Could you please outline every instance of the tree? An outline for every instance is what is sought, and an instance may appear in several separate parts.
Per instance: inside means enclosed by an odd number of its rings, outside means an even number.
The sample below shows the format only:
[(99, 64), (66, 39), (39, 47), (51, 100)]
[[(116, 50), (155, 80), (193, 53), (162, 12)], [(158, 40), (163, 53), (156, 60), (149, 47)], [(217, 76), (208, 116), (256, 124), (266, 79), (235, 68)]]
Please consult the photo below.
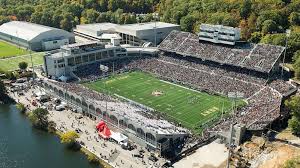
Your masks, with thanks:
[(300, 131), (300, 123), (299, 119), (293, 116), (288, 122), (289, 129), (290, 127), (292, 131), (292, 132), (297, 135), (299, 135)]
[(251, 4), (252, 6), (251, 0), (244, 0), (240, 10), (240, 13), (241, 17), (245, 19), (246, 18), (250, 15), (251, 11)]
[(17, 103), (16, 106), (16, 107), (21, 113), (25, 113), (26, 111), (25, 105), (21, 103)]
[(291, 25), (300, 25), (300, 13), (296, 12), (292, 12), (289, 17), (289, 21)]
[(299, 135), (300, 133), (300, 96), (292, 96), (291, 98), (285, 101), (285, 105), (290, 111), (292, 115), (292, 117), (289, 121), (288, 124), (294, 134)]
[(4, 24), (5, 23), (10, 21), (10, 19), (6, 16), (1, 16), (0, 14), (0, 25)]
[(64, 13), (62, 18), (63, 18), (60, 22), (60, 27), (65, 30), (69, 31), (73, 30), (72, 29), (76, 24), (75, 18), (70, 14), (72, 13)]
[(296, 168), (300, 167), (300, 158), (298, 155), (297, 157), (290, 160), (287, 160), (283, 166), (282, 168)]
[(116, 0), (108, 0), (108, 10), (113, 11), (117, 10), (118, 6), (118, 1)]
[(49, 121), (48, 120), (48, 116), (46, 116), (50, 113), (45, 109), (41, 108), (38, 108), (29, 113), (29, 118), (31, 121), (34, 127), (42, 130), (47, 130), (48, 128)]
[(284, 18), (281, 13), (280, 11), (276, 10), (267, 10), (262, 12), (261, 12), (258, 18), (257, 19), (257, 27), (261, 30), (264, 24), (263, 24), (266, 20), (270, 20), (276, 22), (274, 23), (284, 26), (286, 25), (283, 25), (284, 23)]
[(294, 52), (292, 60), (294, 63), (300, 58), (300, 50), (296, 50), (298, 51)]
[(68, 132), (61, 134), (60, 139), (61, 139), (61, 143), (65, 144), (68, 146), (66, 147), (73, 148), (76, 144), (76, 139), (80, 137), (79, 136), (75, 131), (68, 131)]
[(21, 70), (26, 70), (28, 66), (28, 63), (26, 62), (20, 62), (18, 65)]
[(104, 13), (100, 13), (96, 20), (97, 23), (101, 23), (109, 21), (107, 19), (107, 17), (106, 13), (102, 12)]
[(180, 23), (181, 29), (184, 31), (191, 32), (193, 29), (193, 25), (195, 20), (193, 16), (189, 15), (186, 16), (181, 18)]
[(260, 32), (256, 32), (252, 33), (250, 38), (249, 41), (255, 43), (256, 43), (260, 42), (262, 37), (262, 33)]
[(264, 34), (271, 33), (275, 31), (277, 31), (277, 27), (278, 27), (275, 21), (269, 20), (265, 20), (263, 23), (262, 29), (262, 33)]
[(100, 13), (93, 9), (88, 9), (84, 11), (83, 10), (82, 18), (84, 18), (84, 23), (87, 24), (91, 23), (95, 23), (100, 14)]
[(298, 58), (293, 65), (293, 66), (295, 73), (295, 78), (299, 80), (300, 80), (300, 57), (298, 57)]
[(43, 13), (41, 12), (34, 12), (31, 16), (30, 21), (34, 23), (39, 23), (37, 24), (41, 23), (41, 19), (43, 15)]

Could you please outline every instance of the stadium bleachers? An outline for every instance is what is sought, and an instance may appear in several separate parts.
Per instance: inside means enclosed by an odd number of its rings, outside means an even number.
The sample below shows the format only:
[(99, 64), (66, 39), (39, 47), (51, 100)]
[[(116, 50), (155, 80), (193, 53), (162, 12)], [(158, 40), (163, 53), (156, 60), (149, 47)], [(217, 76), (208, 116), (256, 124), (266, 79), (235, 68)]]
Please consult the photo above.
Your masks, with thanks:
[(223, 64), (233, 65), (239, 67), (247, 68), (248, 69), (266, 73), (270, 72), (284, 50), (284, 47), (265, 44), (243, 44), (239, 46), (233, 46), (219, 45), (211, 43), (199, 41), (198, 36), (194, 34), (185, 32), (176, 31), (172, 31), (168, 37), (157, 47), (163, 51), (176, 53), (185, 56), (190, 56), (200, 58), (204, 60), (208, 60), (216, 62)]
[(207, 92), (213, 94), (220, 94), (226, 96), (231, 92), (238, 92), (243, 94), (245, 99), (248, 103), (246, 106), (239, 109), (232, 115), (219, 121), (215, 126), (208, 129), (207, 131), (211, 131), (228, 130), (231, 123), (245, 124), (248, 129), (257, 130), (261, 130), (280, 116), (280, 109), (283, 95), (296, 88), (285, 81), (277, 79), (271, 81), (269, 74), (280, 57), (285, 47), (262, 44), (255, 44), (249, 43), (233, 46), (229, 46), (199, 41), (197, 35), (191, 33), (176, 31), (172, 31), (164, 41), (159, 46), (160, 54), (156, 57), (149, 57), (129, 59), (127, 58), (99, 63), (99, 62), (76, 68), (75, 74), (83, 80), (87, 81), (99, 79), (103, 74), (99, 68), (100, 64), (104, 65), (109, 67), (109, 73), (113, 72), (117, 73), (125, 71), (138, 70), (154, 74), (164, 80), (175, 82), (193, 89)]
[[(214, 131), (228, 129), (231, 123), (237, 123), (244, 124), (249, 128), (258, 130), (263, 128), (280, 116), (280, 109), (282, 97), (282, 94), (286, 93), (295, 88), (296, 87), (282, 80), (277, 79), (269, 82), (264, 78), (257, 75), (248, 74), (241, 71), (236, 72), (230, 67), (213, 64), (203, 64), (192, 59), (183, 59), (180, 57), (172, 56), (160, 53), (159, 57), (153, 57), (137, 59), (126, 59), (114, 60), (115, 72), (121, 72), (131, 70), (139, 70), (154, 74), (162, 79), (181, 84), (197, 90), (205, 91), (212, 94), (221, 94), (226, 96), (230, 92), (238, 92), (243, 93), (248, 105), (238, 110), (238, 112), (230, 118), (225, 119), (215, 125), (216, 126), (210, 129)], [(100, 68), (99, 70), (100, 63), (95, 63), (78, 68), (76, 74), (87, 80), (93, 80), (101, 77)], [(112, 62), (105, 62), (104, 65), (108, 66), (111, 72), (113, 68)], [(93, 70), (89, 70), (90, 66)]]

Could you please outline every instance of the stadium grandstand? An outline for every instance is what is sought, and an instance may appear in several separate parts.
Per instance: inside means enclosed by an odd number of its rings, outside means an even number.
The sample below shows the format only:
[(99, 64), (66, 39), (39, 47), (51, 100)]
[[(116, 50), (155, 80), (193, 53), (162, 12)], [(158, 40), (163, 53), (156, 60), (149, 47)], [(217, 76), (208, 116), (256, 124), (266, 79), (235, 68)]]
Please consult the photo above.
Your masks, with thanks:
[(248, 69), (264, 73), (270, 73), (274, 68), (278, 69), (279, 63), (279, 59), (282, 54), (284, 47), (265, 44), (257, 44), (247, 43), (237, 44), (233, 46), (210, 43), (203, 41), (199, 41), (199, 37), (196, 35), (188, 32), (172, 31), (164, 41), (159, 45), (159, 49), (166, 52), (176, 53), (178, 55), (195, 57), (204, 60), (216, 62), (220, 64), (225, 64)]
[[(278, 72), (280, 59), (285, 47), (263, 44), (255, 44), (235, 41), (235, 45), (231, 45), (220, 43), (214, 43), (209, 41), (199, 40), (199, 36), (194, 34), (175, 30), (170, 33), (158, 46), (159, 54), (151, 55), (141, 55), (134, 57), (119, 57), (115, 59), (88, 62), (84, 64), (76, 66), (73, 70), (74, 75), (86, 82), (92, 83), (103, 79), (105, 84), (118, 80), (113, 77), (117, 74), (122, 74), (137, 71), (153, 75), (161, 81), (168, 82), (180, 87), (210, 95), (216, 95), (222, 97), (228, 97), (239, 94), (246, 104), (233, 108), (227, 115), (221, 116), (217, 115), (207, 121), (188, 127), (202, 130), (201, 138), (195, 138), (185, 139), (186, 133), (194, 133), (183, 129), (184, 123), (171, 120), (165, 115), (161, 115), (164, 111), (157, 112), (146, 105), (133, 101), (127, 97), (121, 99), (129, 106), (122, 109), (131, 109), (132, 106), (139, 109), (134, 112), (128, 112), (128, 115), (138, 115), (159, 119), (168, 120), (168, 124), (174, 131), (167, 131), (170, 137), (178, 137), (178, 131), (183, 134), (176, 141), (181, 142), (185, 140), (184, 144), (189, 144), (192, 142), (201, 143), (206, 141), (212, 137), (221, 133), (228, 132), (232, 124), (243, 126), (247, 129), (253, 131), (261, 131), (272, 124), (275, 121), (283, 117), (282, 108), (282, 102), (284, 99), (297, 91), (296, 87), (287, 81), (278, 78)], [(111, 93), (105, 92), (95, 92), (90, 90), (86, 85), (82, 86), (78, 84), (64, 84), (57, 82), (55, 84), (62, 88), (66, 85), (67, 93), (74, 92), (85, 96), (81, 99), (71, 98), (71, 94), (66, 95), (71, 99), (88, 114), (93, 115), (98, 113), (90, 112), (88, 105), (82, 100), (96, 100), (95, 95), (101, 95), (99, 106), (105, 107), (105, 102), (109, 103), (114, 102), (119, 100), (119, 95), (113, 92), (114, 99), (108, 98)], [(66, 96), (64, 89), (56, 89), (56, 93), (62, 97)], [(173, 142), (173, 138), (169, 139), (165, 137), (164, 142), (169, 142), (164, 145), (170, 147)], [(85, 91), (73, 90), (69, 90), (75, 87), (85, 88)], [(149, 79), (141, 78), (138, 83), (152, 81)], [(125, 90), (131, 87), (131, 83), (125, 83)], [(46, 87), (55, 89), (54, 85), (48, 83)], [(109, 112), (117, 109), (105, 109), (106, 113), (113, 114)], [(116, 112), (120, 116), (126, 116), (127, 114)], [(107, 72), (100, 68), (102, 66), (107, 67)], [(141, 118), (136, 121), (136, 124), (142, 124), (138, 121), (144, 120)], [(128, 76), (121, 76), (120, 78), (128, 78)], [(105, 81), (108, 77), (112, 81)], [(164, 129), (163, 125), (157, 127)], [(144, 100), (141, 96), (138, 100)], [(135, 135), (140, 134), (136, 130)], [(161, 148), (154, 145), (154, 148)], [(155, 134), (154, 137), (160, 137)], [(120, 118), (119, 120), (126, 121)]]

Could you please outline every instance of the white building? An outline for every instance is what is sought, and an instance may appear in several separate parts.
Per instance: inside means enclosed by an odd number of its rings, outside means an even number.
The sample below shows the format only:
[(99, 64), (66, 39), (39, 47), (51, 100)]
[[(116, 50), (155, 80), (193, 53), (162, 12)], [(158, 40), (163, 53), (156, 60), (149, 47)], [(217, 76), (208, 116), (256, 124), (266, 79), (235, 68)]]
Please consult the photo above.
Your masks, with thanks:
[(0, 39), (7, 41), (26, 48), (36, 51), (42, 51), (56, 49), (63, 45), (70, 44), (75, 42), (75, 38), (73, 34), (64, 30), (50, 27), (36, 24), (27, 22), (17, 21), (10, 21), (12, 22), (5, 23), (0, 26)]
[(92, 42), (70, 44), (62, 46), (59, 50), (51, 51), (46, 53), (44, 57), (44, 69), (47, 76), (58, 78), (62, 76), (72, 76), (71, 74), (77, 67), (82, 65), (91, 63), (96, 61), (119, 57), (126, 56), (127, 54), (126, 50), (118, 46), (104, 45), (106, 44), (95, 41), (90, 41)]
[(238, 28), (231, 27), (220, 25), (201, 24), (200, 27), (200, 31), (198, 35), (199, 36), (199, 40), (207, 41), (215, 43), (219, 43), (231, 45), (235, 45), (235, 42), (239, 40), (240, 40), (240, 29)]
[(173, 24), (161, 22), (147, 22), (149, 23), (144, 23), (128, 24), (122, 25), (110, 23), (99, 23), (93, 24), (77, 25), (74, 31), (75, 34), (92, 40), (96, 40), (110, 42), (110, 40), (104, 37), (109, 37), (104, 34), (110, 34), (113, 38), (112, 39), (120, 40), (120, 44), (128, 44), (136, 46), (140, 46), (145, 43), (150, 42), (153, 44), (158, 44), (173, 30), (180, 30), (180, 26)]
[(44, 57), (44, 70), (46, 75), (54, 78), (58, 78), (62, 76), (72, 76), (72, 72), (76, 70), (80, 66), (93, 63), (95, 62), (104, 61), (112, 59), (117, 59), (127, 57), (152, 56), (158, 52), (157, 48), (132, 47), (117, 46), (111, 45), (97, 41), (91, 41), (83, 43), (78, 43), (67, 45), (61, 46), (60, 50), (54, 50), (46, 53)]

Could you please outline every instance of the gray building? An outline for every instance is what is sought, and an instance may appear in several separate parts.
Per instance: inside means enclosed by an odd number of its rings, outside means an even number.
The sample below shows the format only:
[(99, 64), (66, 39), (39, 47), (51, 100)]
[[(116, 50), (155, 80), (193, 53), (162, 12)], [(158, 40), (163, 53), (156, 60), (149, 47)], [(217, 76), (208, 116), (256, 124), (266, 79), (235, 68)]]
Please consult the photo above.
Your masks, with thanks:
[(30, 49), (34, 51), (40, 51), (51, 50), (56, 49), (63, 45), (70, 44), (75, 42), (75, 38), (73, 34), (64, 30), (50, 27), (42, 25), (26, 22), (18, 21), (10, 21), (12, 22), (5, 23), (0, 26), (0, 39), (13, 43), (22, 47)]
[(174, 30), (181, 30), (179, 25), (162, 22), (147, 22), (149, 23), (144, 23), (128, 24), (122, 25), (110, 23), (99, 23), (93, 24), (77, 25), (75, 30), (74, 28), (74, 33), (79, 36), (92, 40), (96, 40), (103, 41), (108, 40), (102, 35), (107, 34), (115, 34), (119, 35), (114, 39), (121, 39), (120, 44), (129, 44), (135, 46), (142, 46), (142, 45), (150, 42), (153, 44), (159, 44), (162, 40), (166, 38), (169, 33)]
[(200, 31), (198, 35), (199, 36), (199, 40), (207, 41), (215, 43), (219, 43), (223, 44), (234, 45), (236, 41), (240, 40), (240, 35), (241, 33), (239, 28), (236, 28), (227, 26), (219, 25), (201, 24), (200, 27)]

